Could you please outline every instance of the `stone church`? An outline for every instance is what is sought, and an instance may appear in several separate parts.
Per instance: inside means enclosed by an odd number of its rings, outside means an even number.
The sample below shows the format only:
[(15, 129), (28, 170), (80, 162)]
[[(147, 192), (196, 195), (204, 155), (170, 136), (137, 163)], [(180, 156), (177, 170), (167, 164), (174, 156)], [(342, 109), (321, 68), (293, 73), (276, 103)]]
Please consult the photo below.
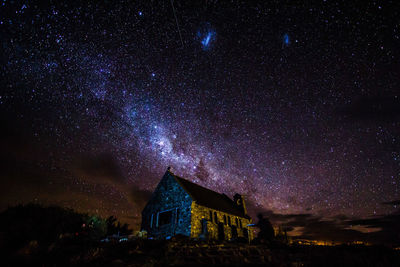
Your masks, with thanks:
[(142, 212), (142, 223), (141, 228), (149, 233), (147, 237), (161, 239), (165, 238), (168, 239), (178, 234), (197, 239), (234, 240), (238, 238), (253, 239), (253, 232), (248, 228), (252, 221), (248, 215), (243, 197), (239, 194), (235, 194), (234, 199), (230, 199), (227, 195), (218, 193), (209, 189), (203, 187), (177, 176), (168, 168)]

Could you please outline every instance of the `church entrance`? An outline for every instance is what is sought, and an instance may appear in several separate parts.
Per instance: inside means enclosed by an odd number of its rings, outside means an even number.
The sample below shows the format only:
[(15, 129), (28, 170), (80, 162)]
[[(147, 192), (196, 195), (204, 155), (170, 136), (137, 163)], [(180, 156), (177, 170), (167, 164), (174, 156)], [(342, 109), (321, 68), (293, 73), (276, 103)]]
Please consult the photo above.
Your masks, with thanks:
[(222, 241), (223, 240), (225, 239), (224, 227), (223, 223), (218, 223), (218, 240)]
[(238, 238), (237, 227), (232, 225), (231, 227), (231, 231), (232, 239), (234, 240)]
[(246, 240), (248, 240), (249, 236), (248, 238), (248, 229), (247, 228), (243, 228), (243, 235)]
[(208, 238), (207, 220), (206, 219), (202, 219), (201, 222), (201, 232), (199, 236), (200, 239), (205, 240)]

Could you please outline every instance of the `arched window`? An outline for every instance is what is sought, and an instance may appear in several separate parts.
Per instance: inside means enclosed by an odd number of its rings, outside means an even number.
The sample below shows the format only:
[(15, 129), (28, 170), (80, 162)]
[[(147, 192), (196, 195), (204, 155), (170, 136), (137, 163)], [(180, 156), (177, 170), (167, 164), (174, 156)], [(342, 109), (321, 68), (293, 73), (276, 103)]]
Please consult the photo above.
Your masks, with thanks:
[(226, 215), (223, 216), (224, 220), (224, 224), (226, 225), (227, 224), (227, 220)]
[(231, 219), (229, 215), (228, 218), (228, 225), (231, 226)]
[(217, 214), (218, 213), (214, 212), (214, 219), (215, 223), (218, 223), (218, 219)]
[(210, 209), (209, 214), (209, 219), (212, 223), (213, 219), (212, 212)]

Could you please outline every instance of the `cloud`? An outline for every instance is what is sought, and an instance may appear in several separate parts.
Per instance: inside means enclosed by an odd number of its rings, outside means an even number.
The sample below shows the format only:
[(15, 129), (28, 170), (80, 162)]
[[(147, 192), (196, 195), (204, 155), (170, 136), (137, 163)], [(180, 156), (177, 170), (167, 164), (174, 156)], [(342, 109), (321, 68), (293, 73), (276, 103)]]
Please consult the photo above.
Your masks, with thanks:
[[(0, 211), (10, 206), (31, 202), (40, 203), (44, 205), (58, 205), (75, 209), (81, 212), (87, 212), (91, 214), (98, 214), (104, 217), (112, 215), (129, 224), (134, 228), (138, 228), (140, 221), (140, 213), (150, 196), (152, 192), (135, 187), (129, 183), (118, 164), (117, 160), (110, 154), (88, 155), (80, 157), (70, 166), (56, 165), (29, 158), (23, 159), (17, 155), (0, 153), (0, 167), (2, 171), (0, 175)], [(143, 177), (148, 177), (143, 171), (138, 174)]]
[[(103, 153), (104, 154), (92, 155), (86, 155), (77, 160), (73, 166), (73, 172), (80, 178), (95, 184), (104, 184), (112, 186), (125, 195), (129, 201), (134, 207), (137, 212), (141, 212), (147, 202), (150, 198), (152, 192), (147, 190), (143, 190), (131, 185), (123, 173), (116, 159), (111, 154)], [(141, 174), (145, 177), (151, 174)]]
[(139, 190), (135, 188), (131, 188), (129, 197), (130, 198), (132, 202), (136, 203), (136, 205), (142, 209), (143, 209), (146, 204), (150, 198), (152, 194), (152, 191), (144, 190)]
[(246, 200), (246, 205), (248, 212), (248, 213), (252, 218), (256, 218), (259, 213), (263, 215), (263, 217), (268, 218), (271, 222), (282, 223), (280, 222), (285, 222), (292, 219), (299, 218), (309, 217), (313, 216), (309, 213), (299, 214), (284, 214), (276, 213), (271, 210), (265, 209), (257, 205), (253, 202), (249, 200)]
[(350, 105), (343, 107), (338, 112), (350, 119), (357, 120), (373, 120), (371, 121), (380, 120), (387, 120), (389, 121), (398, 119), (400, 116), (400, 99), (395, 97), (383, 97), (379, 96), (375, 97), (363, 97), (356, 100)]
[(395, 206), (400, 205), (400, 200), (393, 200), (395, 201), (383, 202), (380, 204), (387, 205), (391, 205)]
[[(78, 156), (70, 153), (69, 157), (77, 157), (72, 161), (67, 161), (56, 152), (48, 150), (58, 146), (51, 139), (39, 132), (41, 139), (36, 138), (35, 132), (30, 128), (31, 122), (27, 119), (23, 120), (13, 116), (1, 113), (0, 118), (3, 127), (0, 133), (0, 166), (1, 170), (0, 177), (0, 211), (10, 206), (32, 202), (48, 205), (58, 205), (67, 207), (92, 214), (99, 214), (104, 217), (114, 215), (128, 223), (133, 227), (138, 227), (140, 219), (140, 213), (152, 193), (134, 186), (120, 166), (118, 161), (112, 153), (86, 154)], [(151, 177), (151, 173), (136, 167), (140, 160), (139, 156), (131, 152), (132, 168), (137, 168), (134, 179), (145, 177)]]
[(65, 191), (65, 184), (69, 183), (71, 176), (69, 172), (62, 168), (52, 166), (48, 163), (40, 161), (34, 161), (29, 158), (20, 158), (19, 156), (12, 154), (6, 154), (3, 150), (0, 154), (0, 206), (5, 207), (11, 205), (34, 200), (44, 192), (51, 192), (54, 196)]
[[(400, 244), (400, 209), (391, 214), (382, 216), (377, 216), (370, 218), (351, 219), (344, 215), (337, 215), (329, 218), (321, 216), (314, 215), (310, 213), (290, 214), (284, 214), (276, 213), (272, 210), (260, 209), (249, 200), (248, 206), (253, 214), (260, 213), (265, 217), (269, 219), (273, 225), (280, 226), (288, 231), (288, 234), (303, 239), (319, 240), (343, 242), (360, 241), (375, 243)], [(382, 203), (389, 205), (398, 205), (399, 200)]]
[(394, 212), (390, 214), (371, 218), (364, 219), (352, 220), (346, 221), (350, 225), (358, 225), (363, 226), (368, 229), (379, 228), (381, 229), (381, 231), (375, 232), (368, 234), (371, 240), (378, 241), (382, 243), (389, 243), (400, 244), (400, 208)]
[(95, 182), (108, 182), (114, 184), (119, 184), (124, 183), (124, 178), (120, 167), (117, 162), (111, 154), (103, 153), (104, 154), (92, 155), (86, 155), (81, 157), (77, 159), (73, 165), (72, 171), (79, 177), (87, 180), (91, 180)]

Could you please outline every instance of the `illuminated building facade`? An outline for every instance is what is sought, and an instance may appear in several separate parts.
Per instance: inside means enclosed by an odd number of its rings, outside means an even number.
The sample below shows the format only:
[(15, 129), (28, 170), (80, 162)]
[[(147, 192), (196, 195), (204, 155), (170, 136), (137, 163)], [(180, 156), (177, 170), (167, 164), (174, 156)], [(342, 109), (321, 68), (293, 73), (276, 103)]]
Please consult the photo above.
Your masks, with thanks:
[(178, 234), (197, 239), (231, 240), (242, 238), (249, 240), (253, 240), (253, 234), (248, 225), (251, 224), (251, 219), (247, 214), (245, 202), (242, 196), (238, 194), (235, 195), (233, 200), (224, 194), (221, 194), (198, 185), (175, 175), (168, 168), (142, 212), (142, 222), (141, 229), (147, 231), (149, 237), (161, 239), (164, 238), (168, 239)]

